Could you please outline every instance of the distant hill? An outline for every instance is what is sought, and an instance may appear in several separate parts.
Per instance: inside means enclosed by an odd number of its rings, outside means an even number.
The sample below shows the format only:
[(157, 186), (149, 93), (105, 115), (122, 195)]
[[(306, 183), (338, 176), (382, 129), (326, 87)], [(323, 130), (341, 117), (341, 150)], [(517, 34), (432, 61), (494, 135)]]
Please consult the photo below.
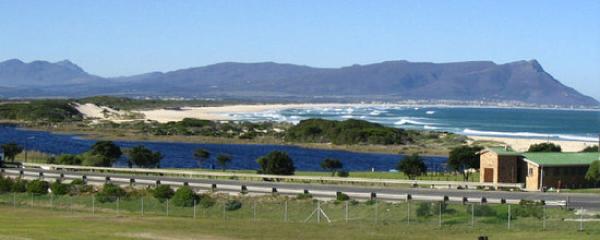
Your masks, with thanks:
[[(356, 65), (339, 68), (317, 68), (305, 66), (269, 62), (259, 63), (240, 63), (230, 62), (173, 71), (164, 73), (154, 72), (132, 76), (115, 78), (103, 78), (88, 74), (78, 66), (68, 61), (53, 63), (39, 61), (24, 63), (18, 60), (8, 60), (0, 64), (0, 96), (11, 97), (61, 96), (78, 97), (104, 94), (115, 95), (202, 97), (213, 97), (259, 99), (288, 99), (365, 101), (438, 100), (500, 102), (517, 102), (542, 105), (585, 106), (599, 106), (598, 101), (564, 85), (547, 73), (536, 60), (514, 62), (502, 64), (485, 61), (446, 63), (416, 63), (405, 61), (391, 61), (366, 65)], [(21, 91), (15, 92), (16, 87)]]

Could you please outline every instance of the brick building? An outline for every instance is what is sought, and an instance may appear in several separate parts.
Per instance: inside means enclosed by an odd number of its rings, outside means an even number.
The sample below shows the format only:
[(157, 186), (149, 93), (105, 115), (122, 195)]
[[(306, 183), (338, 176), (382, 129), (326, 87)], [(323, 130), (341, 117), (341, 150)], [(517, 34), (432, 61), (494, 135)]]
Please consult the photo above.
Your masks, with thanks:
[(575, 188), (588, 187), (593, 185), (584, 178), (590, 163), (599, 159), (599, 153), (521, 153), (512, 151), (506, 148), (487, 148), (481, 152), (480, 159), (480, 182), (499, 183), (524, 183), (526, 189), (532, 191), (540, 190), (550, 188), (560, 189), (561, 188)]

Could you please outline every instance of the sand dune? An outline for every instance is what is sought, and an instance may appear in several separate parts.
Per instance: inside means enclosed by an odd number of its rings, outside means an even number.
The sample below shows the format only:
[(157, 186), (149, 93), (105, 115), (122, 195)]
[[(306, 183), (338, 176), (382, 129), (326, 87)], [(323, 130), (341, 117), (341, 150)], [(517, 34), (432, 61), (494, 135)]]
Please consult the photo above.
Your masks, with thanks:
[[(479, 136), (470, 136), (468, 137), (474, 140), (485, 141), (491, 141), (503, 143), (507, 144), (511, 147), (516, 151), (527, 151), (530, 145), (539, 143), (548, 142), (548, 140), (542, 139), (520, 138), (497, 137)], [(576, 141), (556, 140), (549, 140), (549, 141), (555, 144), (560, 145), (564, 152), (578, 152), (589, 146), (597, 145), (597, 142)]]

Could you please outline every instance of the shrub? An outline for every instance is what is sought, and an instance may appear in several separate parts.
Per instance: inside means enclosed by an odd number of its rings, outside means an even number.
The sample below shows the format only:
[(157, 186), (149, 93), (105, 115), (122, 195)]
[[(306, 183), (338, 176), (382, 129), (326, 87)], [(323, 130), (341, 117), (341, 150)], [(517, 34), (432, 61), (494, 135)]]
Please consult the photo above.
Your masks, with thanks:
[(77, 155), (69, 154), (63, 154), (59, 156), (58, 156), (55, 161), (57, 164), (66, 165), (81, 165), (82, 161), (81, 157)]
[(70, 188), (71, 194), (76, 195), (83, 193), (89, 193), (93, 192), (94, 189), (93, 186), (87, 185), (85, 183), (82, 179), (74, 179), (76, 180), (72, 180), (70, 184)]
[(259, 174), (265, 174), (286, 175), (294, 175), (295, 167), (293, 161), (286, 152), (278, 151), (273, 151), (268, 154), (264, 156), (257, 159), (257, 162), (260, 166)]
[(199, 205), (204, 208), (208, 208), (213, 206), (217, 203), (216, 202), (210, 195), (206, 194), (201, 194), (203, 195), (200, 195)]
[(86, 183), (81, 179), (74, 179), (76, 180), (72, 180), (70, 184), (73, 185), (83, 185)]
[(154, 198), (158, 199), (161, 202), (163, 202), (168, 199), (172, 198), (175, 193), (173, 189), (170, 186), (166, 185), (160, 185), (154, 189), (152, 193), (153, 193)]
[(27, 192), (38, 194), (47, 194), (48, 192), (49, 187), (49, 183), (45, 181), (39, 180), (34, 180), (28, 183), (27, 182), (26, 188)]
[(350, 199), (350, 197), (346, 194), (339, 192), (337, 192), (336, 195), (336, 200), (339, 201), (346, 201)]
[(343, 170), (341, 170), (337, 172), (337, 176), (340, 177), (349, 177), (350, 175), (349, 171)]
[(96, 196), (99, 202), (105, 203), (106, 202), (113, 202), (117, 200), (117, 198), (123, 197), (126, 196), (126, 192), (120, 187), (117, 185), (111, 183), (107, 183), (106, 185), (105, 183), (101, 191)]
[(541, 204), (536, 202), (524, 200), (522, 200), (519, 204), (514, 210), (514, 216), (521, 217), (534, 217), (540, 219), (542, 218), (543, 214), (543, 210)]
[(373, 205), (377, 203), (377, 201), (373, 199), (369, 200), (364, 203), (367, 205)]
[(238, 200), (230, 200), (225, 203), (225, 210), (230, 211), (234, 211), (240, 209), (242, 207), (242, 203)]
[(14, 192), (20, 193), (28, 191), (26, 187), (28, 182), (26, 180), (22, 179), (17, 179), (17, 180), (13, 182), (12, 186), (11, 191)]
[(422, 217), (426, 217), (431, 216), (431, 209), (432, 211), (431, 204), (429, 203), (419, 203), (418, 208), (417, 206), (416, 212), (417, 216)]
[(0, 193), (4, 193), (9, 192), (13, 189), (12, 188), (14, 181), (10, 178), (5, 178), (1, 176), (0, 177)]
[(64, 195), (70, 192), (70, 185), (64, 184), (59, 181), (55, 181), (50, 185), (50, 189), (53, 194), (58, 195)]
[(554, 143), (540, 143), (538, 144), (533, 144), (529, 147), (528, 152), (561, 152), (562, 150), (560, 145), (552, 144)]
[(311, 199), (313, 196), (311, 194), (307, 193), (300, 193), (302, 194), (298, 194), (296, 197), (296, 199), (301, 200), (307, 199)]
[(179, 188), (175, 192), (172, 199), (172, 203), (176, 206), (183, 207), (189, 207), (193, 206), (195, 201), (197, 202), (199, 199), (195, 192), (188, 186), (183, 186)]

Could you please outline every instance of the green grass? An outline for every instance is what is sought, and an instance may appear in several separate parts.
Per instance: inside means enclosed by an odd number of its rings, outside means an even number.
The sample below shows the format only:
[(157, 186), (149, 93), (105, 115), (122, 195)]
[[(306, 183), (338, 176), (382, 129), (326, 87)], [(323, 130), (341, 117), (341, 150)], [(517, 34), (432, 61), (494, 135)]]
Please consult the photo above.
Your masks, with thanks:
[[(314, 219), (308, 223), (302, 223), (314, 206), (312, 201), (289, 201), (289, 222), (284, 222), (281, 199), (247, 199), (259, 201), (257, 209), (258, 217), (253, 221), (251, 207), (246, 201), (240, 210), (228, 212), (224, 215), (220, 203), (203, 212), (200, 208), (196, 219), (192, 218), (191, 208), (171, 208), (170, 217), (166, 217), (165, 209), (155, 208), (159, 203), (147, 198), (147, 213), (142, 217), (137, 201), (121, 201), (121, 210), (118, 215), (113, 205), (97, 205), (97, 210), (94, 216), (83, 202), (78, 202), (85, 198), (73, 199), (74, 207), (69, 209), (67, 202), (54, 202), (54, 209), (44, 204), (42, 196), (34, 199), (34, 208), (26, 204), (28, 195), (24, 194), (18, 198), (23, 202), (15, 208), (5, 201), (8, 195), (4, 195), (0, 207), (0, 239), (400, 239), (475, 239), (481, 235), (487, 235), (492, 239), (597, 239), (600, 229), (598, 223), (586, 223), (586, 231), (577, 232), (577, 223), (564, 223), (558, 218), (567, 216), (570, 212), (554, 208), (546, 231), (542, 231), (540, 221), (528, 218), (513, 220), (512, 229), (508, 230), (504, 219), (496, 217), (478, 217), (474, 228), (470, 227), (470, 223), (465, 211), (466, 207), (461, 205), (451, 205), (453, 210), (443, 216), (443, 227), (438, 227), (438, 216), (422, 217), (414, 217), (410, 225), (405, 221), (406, 204), (382, 204), (376, 205), (358, 204), (350, 207), (351, 222), (347, 223), (343, 222), (344, 204), (323, 203), (323, 209), (334, 222), (317, 224)], [(379, 221), (375, 222), (375, 209), (377, 205)], [(507, 206), (497, 206), (499, 212)]]

